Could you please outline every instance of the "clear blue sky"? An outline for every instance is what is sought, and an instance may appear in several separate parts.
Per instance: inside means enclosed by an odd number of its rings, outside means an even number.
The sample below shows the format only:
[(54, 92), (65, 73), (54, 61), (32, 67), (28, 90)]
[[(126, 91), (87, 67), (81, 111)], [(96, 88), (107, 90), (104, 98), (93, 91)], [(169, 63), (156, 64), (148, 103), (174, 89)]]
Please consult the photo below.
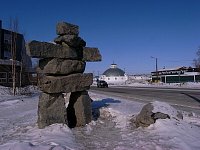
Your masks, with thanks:
[(87, 46), (92, 47), (98, 47), (103, 57), (102, 62), (88, 63), (86, 70), (86, 72), (103, 73), (110, 65), (114, 61), (121, 69), (125, 69), (127, 73), (149, 73), (155, 70), (155, 60), (150, 57), (153, 56), (158, 58), (158, 67), (161, 68), (165, 67), (190, 66), (192, 65), (192, 61), (196, 56), (196, 52), (200, 44), (200, 0), (55, 0), (9, 0), (5, 1), (2, 1), (0, 7), (0, 18), (3, 22), (3, 28), (9, 28), (9, 22), (10, 18), (18, 18), (20, 32), (24, 34), (27, 41), (33, 40), (46, 41), (52, 41), (56, 36), (55, 27), (57, 22), (64, 21), (79, 25), (80, 29), (80, 36), (87, 42)]

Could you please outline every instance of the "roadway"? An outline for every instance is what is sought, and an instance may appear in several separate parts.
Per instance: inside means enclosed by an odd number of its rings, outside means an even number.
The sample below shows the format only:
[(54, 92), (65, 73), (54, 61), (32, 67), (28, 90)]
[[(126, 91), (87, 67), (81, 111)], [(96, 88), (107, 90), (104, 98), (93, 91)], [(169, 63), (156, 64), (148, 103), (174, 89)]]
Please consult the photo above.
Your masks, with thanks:
[(146, 103), (157, 100), (157, 101), (161, 101), (166, 102), (172, 105), (177, 108), (177, 109), (186, 111), (193, 112), (200, 114), (200, 89), (172, 88), (165, 88), (145, 87), (115, 87), (103, 88), (99, 88), (92, 86), (90, 90), (92, 92), (93, 92), (110, 96), (115, 97), (120, 97), (118, 98), (134, 101), (145, 103)]

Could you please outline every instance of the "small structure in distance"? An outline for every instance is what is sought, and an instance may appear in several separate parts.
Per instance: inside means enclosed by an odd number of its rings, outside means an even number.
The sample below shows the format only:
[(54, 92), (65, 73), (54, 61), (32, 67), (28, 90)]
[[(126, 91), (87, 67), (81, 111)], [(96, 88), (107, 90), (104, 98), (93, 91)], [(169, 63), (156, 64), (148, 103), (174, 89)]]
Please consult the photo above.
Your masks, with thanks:
[(100, 77), (99, 79), (102, 80), (106, 81), (109, 84), (123, 84), (128, 80), (128, 76), (126, 75), (125, 71), (124, 71), (121, 69), (117, 67), (117, 64), (113, 64), (115, 63), (111, 64), (110, 68), (105, 71), (104, 72)]

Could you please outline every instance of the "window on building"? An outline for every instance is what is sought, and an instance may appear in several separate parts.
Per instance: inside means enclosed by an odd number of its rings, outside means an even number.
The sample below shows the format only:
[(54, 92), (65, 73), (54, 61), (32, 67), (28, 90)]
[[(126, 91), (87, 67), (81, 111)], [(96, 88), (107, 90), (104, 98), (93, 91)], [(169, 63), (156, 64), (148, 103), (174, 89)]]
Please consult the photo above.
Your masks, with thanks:
[(8, 76), (8, 82), (12, 82), (12, 73), (9, 73)]
[(33, 73), (32, 76), (33, 77), (37, 77), (37, 73)]
[(11, 52), (10, 51), (6, 51), (5, 49), (4, 54), (4, 58), (7, 59), (11, 59), (12, 57)]
[(12, 58), (11, 55), (11, 45), (9, 44), (4, 44), (4, 48), (3, 46), (4, 52), (4, 59), (11, 59)]
[(11, 37), (12, 39), (11, 34), (4, 34), (4, 43), (7, 44), (11, 44), (12, 40), (11, 41)]
[(5, 72), (0, 72), (0, 83), (7, 83), (7, 73)]
[[(9, 73), (8, 76), (8, 82), (11, 83), (13, 82), (12, 73)], [(17, 83), (18, 82), (17, 78), (18, 80), (18, 73), (16, 73), (15, 82)]]

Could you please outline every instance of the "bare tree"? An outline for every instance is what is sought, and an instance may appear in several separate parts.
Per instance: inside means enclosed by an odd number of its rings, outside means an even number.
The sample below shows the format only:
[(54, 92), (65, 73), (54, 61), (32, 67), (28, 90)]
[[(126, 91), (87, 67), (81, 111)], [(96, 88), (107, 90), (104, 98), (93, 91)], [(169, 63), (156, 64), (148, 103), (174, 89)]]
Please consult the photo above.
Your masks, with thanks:
[(194, 64), (196, 68), (200, 68), (200, 47), (199, 47), (196, 53), (197, 57), (197, 58), (193, 60)]
[(17, 43), (17, 38), (18, 34), (17, 36), (18, 26), (18, 19), (16, 18), (13, 20), (11, 17), (10, 19), (10, 23), (11, 39), (11, 49), (12, 65), (12, 80), (13, 86), (12, 84), (13, 91), (13, 95), (16, 95), (16, 77), (17, 79), (16, 72), (16, 61), (17, 63), (16, 59)]

